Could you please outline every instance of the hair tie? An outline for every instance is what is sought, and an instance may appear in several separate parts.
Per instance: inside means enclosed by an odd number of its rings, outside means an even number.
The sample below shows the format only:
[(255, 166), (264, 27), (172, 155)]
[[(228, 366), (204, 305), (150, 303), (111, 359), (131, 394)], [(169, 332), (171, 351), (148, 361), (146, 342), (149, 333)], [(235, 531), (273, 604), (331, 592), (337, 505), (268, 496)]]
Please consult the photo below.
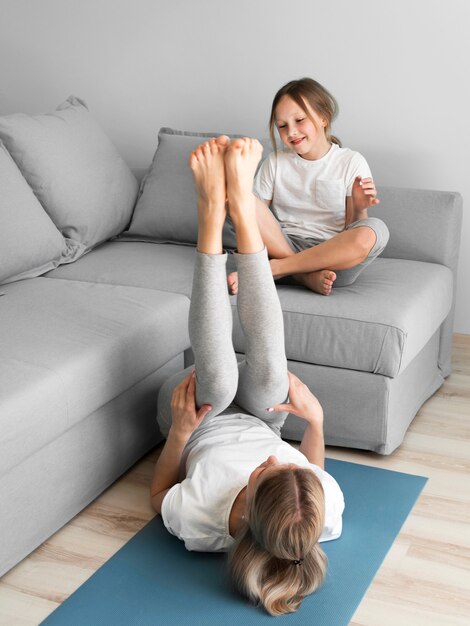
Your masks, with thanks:
[(297, 559), (292, 561), (293, 564), (297, 566), (300, 565), (302, 565), (303, 561), (303, 558), (299, 559)]

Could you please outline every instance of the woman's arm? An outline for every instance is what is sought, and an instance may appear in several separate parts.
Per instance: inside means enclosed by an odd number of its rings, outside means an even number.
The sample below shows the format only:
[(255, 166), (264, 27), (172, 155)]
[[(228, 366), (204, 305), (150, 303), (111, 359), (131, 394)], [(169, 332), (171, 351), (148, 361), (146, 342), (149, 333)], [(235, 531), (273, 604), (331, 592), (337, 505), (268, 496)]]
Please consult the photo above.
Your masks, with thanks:
[(300, 451), (305, 455), (309, 462), (318, 466), (324, 470), (325, 449), (323, 429), (323, 424), (318, 424), (309, 422), (304, 432), (300, 447)]
[(170, 428), (168, 436), (161, 453), (156, 463), (151, 488), (151, 502), (153, 507), (157, 513), (161, 513), (161, 505), (164, 497), (169, 489), (178, 482), (179, 471), (182, 453), (189, 437), (182, 435)]
[(178, 482), (181, 459), (183, 451), (192, 433), (200, 424), (212, 407), (204, 404), (198, 411), (195, 400), (195, 375), (194, 370), (173, 390), (171, 405), (172, 422), (167, 439), (156, 465), (151, 486), (151, 503), (157, 513), (161, 513), (161, 506), (164, 497), (169, 489)]
[(305, 455), (309, 462), (313, 463), (323, 469), (324, 467), (324, 448), (323, 421), (323, 410), (318, 400), (304, 383), (292, 373), (288, 371), (289, 381), (289, 402), (275, 406), (271, 410), (278, 412), (287, 412), (295, 414), (305, 420), (307, 424), (300, 446), (300, 451)]

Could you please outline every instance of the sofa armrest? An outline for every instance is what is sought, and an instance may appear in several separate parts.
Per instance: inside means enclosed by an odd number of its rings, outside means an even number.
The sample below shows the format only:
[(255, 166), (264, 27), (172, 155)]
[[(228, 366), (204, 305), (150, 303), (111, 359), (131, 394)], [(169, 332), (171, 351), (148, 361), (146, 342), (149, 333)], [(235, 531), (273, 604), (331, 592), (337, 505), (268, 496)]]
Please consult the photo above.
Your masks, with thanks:
[(455, 272), (457, 267), (462, 221), (462, 198), (459, 193), (442, 191), (411, 189), (392, 187), (378, 187), (378, 196), (381, 202), (375, 207), (369, 209), (369, 214), (383, 220), (390, 229), (390, 241), (381, 256), (391, 258), (398, 258), (444, 264)]
[(456, 296), (455, 290), (462, 222), (462, 198), (459, 193), (439, 191), (411, 189), (392, 187), (378, 187), (378, 196), (381, 201), (379, 205), (369, 210), (369, 214), (383, 220), (389, 228), (390, 238), (382, 256), (390, 258), (398, 258), (442, 264), (451, 269), (454, 276), (454, 290), (449, 314), (441, 325), (438, 364), (443, 377), (447, 377), (451, 372), (452, 338)]

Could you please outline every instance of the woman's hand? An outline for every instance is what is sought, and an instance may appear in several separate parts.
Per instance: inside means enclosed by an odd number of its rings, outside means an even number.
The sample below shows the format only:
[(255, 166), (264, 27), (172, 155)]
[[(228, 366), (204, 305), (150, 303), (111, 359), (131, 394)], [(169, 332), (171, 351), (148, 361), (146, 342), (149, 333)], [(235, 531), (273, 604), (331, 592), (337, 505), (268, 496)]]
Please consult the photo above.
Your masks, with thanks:
[(304, 383), (292, 373), (288, 371), (289, 381), (289, 403), (281, 404), (267, 410), (271, 411), (292, 413), (304, 419), (307, 423), (299, 449), (302, 454), (304, 454), (308, 461), (324, 469), (324, 454), (325, 448), (323, 430), (323, 410), (318, 400)]
[(193, 370), (188, 376), (183, 379), (179, 385), (175, 387), (172, 396), (171, 404), (172, 422), (172, 428), (174, 432), (179, 434), (188, 438), (192, 433), (201, 423), (206, 415), (213, 407), (207, 404), (202, 405), (197, 411), (195, 395), (195, 371)]
[(309, 423), (320, 426), (323, 426), (323, 410), (318, 400), (304, 383), (300, 379), (290, 372), (288, 372), (289, 382), (289, 398), (290, 402), (284, 404), (280, 404), (268, 409), (268, 411), (281, 412), (287, 412), (292, 413), (304, 419)]
[(161, 513), (162, 502), (167, 492), (178, 482), (181, 459), (185, 446), (192, 433), (200, 424), (212, 407), (206, 403), (198, 411), (195, 402), (195, 375), (194, 370), (174, 389), (171, 402), (172, 424), (166, 441), (158, 459), (155, 468), (151, 488), (151, 502), (157, 513)]
[(377, 193), (373, 179), (369, 177), (368, 178), (364, 178), (357, 176), (353, 184), (352, 191), (353, 208), (355, 213), (362, 211), (372, 206), (379, 204), (379, 200), (377, 197)]

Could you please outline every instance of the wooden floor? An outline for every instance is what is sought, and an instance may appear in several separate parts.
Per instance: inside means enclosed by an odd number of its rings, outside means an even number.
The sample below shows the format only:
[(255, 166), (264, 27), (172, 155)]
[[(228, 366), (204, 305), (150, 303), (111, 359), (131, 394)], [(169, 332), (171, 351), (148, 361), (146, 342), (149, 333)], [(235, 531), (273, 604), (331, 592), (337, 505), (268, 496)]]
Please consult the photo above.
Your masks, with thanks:
[[(442, 387), (422, 408), (412, 424), (401, 447), (392, 456), (384, 457), (371, 453), (338, 448), (327, 448), (327, 456), (374, 466), (428, 476), (429, 480), (422, 494), (354, 616), (350, 626), (468, 626), (470, 622), (470, 336), (456, 335), (454, 339), (453, 372)], [(0, 625), (37, 625), (89, 577), (145, 524), (154, 514), (149, 504), (148, 489), (152, 470), (160, 449), (153, 451), (81, 513), (0, 580)]]

